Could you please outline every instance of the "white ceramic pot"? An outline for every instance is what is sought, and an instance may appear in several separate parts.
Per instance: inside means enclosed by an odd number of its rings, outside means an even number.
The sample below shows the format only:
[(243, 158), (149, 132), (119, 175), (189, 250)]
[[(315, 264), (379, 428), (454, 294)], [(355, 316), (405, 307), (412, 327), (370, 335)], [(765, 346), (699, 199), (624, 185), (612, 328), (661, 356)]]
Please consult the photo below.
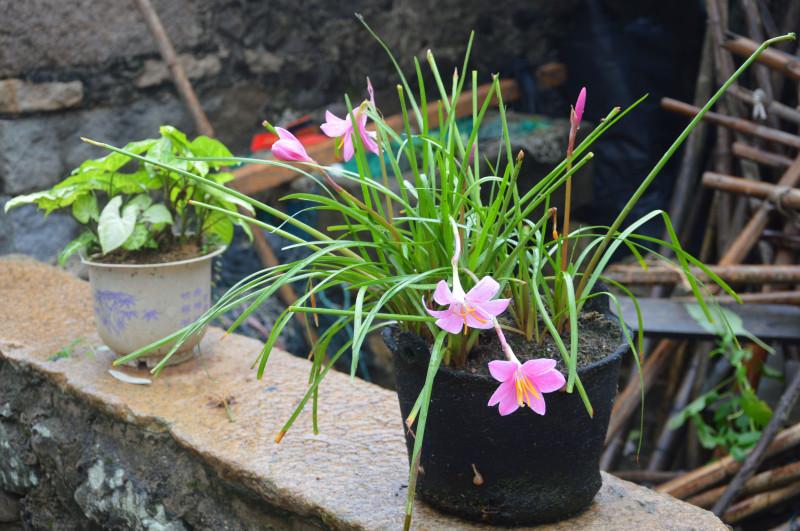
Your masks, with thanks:
[[(224, 251), (223, 247), (201, 257), (161, 264), (108, 264), (96, 262), (87, 257), (82, 260), (88, 267), (93, 300), (95, 323), (100, 336), (107, 346), (120, 356), (133, 352), (173, 333), (200, 317), (210, 306), (211, 270), (212, 259)], [(184, 342), (176, 353), (170, 359), (169, 364), (175, 364), (190, 358), (206, 330), (202, 330)], [(143, 362), (152, 368), (170, 349), (173, 344), (168, 344), (133, 362), (133, 366)]]

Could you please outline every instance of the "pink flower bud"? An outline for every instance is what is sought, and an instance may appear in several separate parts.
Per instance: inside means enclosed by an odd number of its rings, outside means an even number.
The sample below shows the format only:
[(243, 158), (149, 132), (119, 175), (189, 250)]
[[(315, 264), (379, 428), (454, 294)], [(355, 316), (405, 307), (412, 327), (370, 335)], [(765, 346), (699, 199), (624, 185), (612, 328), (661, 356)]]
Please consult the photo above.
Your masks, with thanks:
[(315, 161), (310, 157), (300, 141), (289, 131), (280, 127), (274, 127), (279, 139), (272, 146), (272, 154), (278, 160), (294, 162), (307, 162), (314, 163)]

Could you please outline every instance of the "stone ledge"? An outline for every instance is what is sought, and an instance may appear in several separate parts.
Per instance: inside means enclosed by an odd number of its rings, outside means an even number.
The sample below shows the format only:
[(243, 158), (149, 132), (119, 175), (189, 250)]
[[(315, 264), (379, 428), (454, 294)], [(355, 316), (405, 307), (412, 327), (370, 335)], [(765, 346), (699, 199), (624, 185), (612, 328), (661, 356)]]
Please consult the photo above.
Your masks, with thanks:
[[(258, 381), (249, 367), (261, 344), (235, 334), (220, 342), (220, 330), (211, 330), (203, 344), (202, 354), (187, 364), (171, 368), (147, 386), (125, 384), (108, 375), (111, 353), (89, 347), (100, 344), (92, 326), (88, 285), (63, 272), (32, 261), (0, 260), (0, 489), (22, 496), (22, 512), (31, 528), (48, 527), (47, 506), (61, 519), (85, 526), (89, 522), (126, 528), (197, 529), (329, 528), (344, 529), (397, 529), (402, 522), (407, 464), (395, 394), (364, 382), (350, 383), (347, 375), (331, 374), (320, 389), (320, 436), (310, 433), (310, 412), (304, 413), (280, 445), (273, 444), (274, 435), (303, 394), (309, 363), (280, 351), (273, 352), (263, 381)], [(727, 529), (711, 513), (605, 474), (603, 487), (591, 509), (572, 520), (536, 529)], [(417, 529), (482, 529), (436, 512), (418, 501), (415, 520)], [(53, 354), (79, 336), (85, 338), (70, 357), (51, 361)], [(230, 402), (230, 419), (219, 403), (223, 398)]]

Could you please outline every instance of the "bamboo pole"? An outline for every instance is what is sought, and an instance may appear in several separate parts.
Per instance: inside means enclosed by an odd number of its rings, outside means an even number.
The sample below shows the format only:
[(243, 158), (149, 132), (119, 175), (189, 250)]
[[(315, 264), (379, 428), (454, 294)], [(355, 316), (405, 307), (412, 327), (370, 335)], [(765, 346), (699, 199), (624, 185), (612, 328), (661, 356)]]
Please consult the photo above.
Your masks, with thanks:
[[(709, 111), (704, 115), (703, 119), (737, 132), (755, 136), (771, 142), (776, 142), (794, 148), (800, 148), (800, 136), (794, 135), (784, 131), (760, 125), (747, 120)], [(689, 116), (694, 116), (700, 111), (698, 107), (667, 97), (661, 99), (661, 107), (668, 111)]]
[[(708, 17), (708, 24), (714, 38), (715, 64), (718, 84), (722, 82), (733, 74), (735, 67), (731, 53), (722, 47), (728, 19), (729, 4), (728, 0), (705, 0)], [(747, 204), (745, 200), (715, 193), (717, 222), (716, 226), (717, 236), (717, 254), (721, 255), (745, 223)], [(714, 168), (721, 173), (730, 173), (732, 161), (728, 129), (718, 128), (717, 135), (717, 149), (718, 159)], [(719, 101), (718, 109), (721, 114), (744, 119), (748, 114), (742, 102), (727, 92), (725, 98)], [(756, 164), (742, 159), (740, 163), (742, 174), (749, 179), (760, 180), (759, 168)], [(735, 140), (744, 141), (744, 136), (741, 132), (734, 130)]]
[(735, 523), (747, 517), (774, 506), (799, 494), (800, 494), (800, 481), (782, 488), (762, 493), (741, 501), (731, 507), (722, 517), (725, 522), (731, 523)]
[[(800, 479), (800, 462), (795, 462), (774, 469), (768, 470), (754, 476), (744, 484), (740, 492), (740, 496), (745, 496), (771, 490), (783, 486)], [(702, 508), (710, 508), (721, 496), (724, 492), (727, 486), (723, 485), (709, 490), (687, 499), (687, 502)]]
[[(755, 0), (740, 0), (744, 9), (745, 17), (747, 23), (749, 36), (754, 39), (763, 40), (764, 36), (761, 17), (757, 6)], [(770, 72), (769, 68), (762, 64), (754, 65), (755, 78), (766, 100), (765, 107), (774, 100), (773, 86), (770, 77)], [(771, 127), (776, 128), (781, 127), (778, 118), (773, 112), (767, 112), (766, 121)]]
[[(746, 293), (738, 294), (743, 304), (772, 304), (795, 305), (800, 305), (800, 291), (775, 291), (773, 292)], [(726, 295), (716, 295), (715, 300), (721, 304), (734, 304), (739, 303), (733, 297)], [(692, 296), (673, 297), (672, 301), (689, 302), (694, 302), (697, 300)]]
[[(726, 282), (735, 284), (744, 283), (773, 284), (791, 284), (800, 283), (800, 265), (761, 265), (752, 265), (709, 266), (708, 269)], [(651, 266), (646, 271), (637, 265), (614, 265), (604, 273), (605, 277), (623, 284), (664, 284), (677, 283), (683, 280), (683, 272), (674, 268), (665, 266)], [(698, 268), (691, 268), (691, 273), (702, 282), (709, 282), (709, 278), (704, 271)]]
[[(772, 48), (764, 51), (758, 58), (757, 61), (762, 63), (773, 69), (774, 69), (795, 80), (800, 80), (800, 59), (797, 57), (782, 51)], [(726, 49), (739, 56), (748, 57), (758, 48), (759, 44), (752, 40), (747, 38), (729, 33), (728, 37), (723, 44)]]
[(790, 166), (792, 162), (791, 158), (778, 154), (766, 151), (760, 149), (741, 142), (734, 142), (732, 146), (732, 152), (734, 156), (750, 160), (772, 168), (784, 170)]
[[(742, 464), (729, 455), (658, 486), (656, 490), (680, 499), (684, 499), (697, 493), (721, 481), (734, 474), (741, 468)], [(800, 422), (780, 432), (768, 447), (765, 453), (765, 457), (770, 457), (800, 444)]]
[(702, 180), (704, 186), (733, 193), (761, 199), (768, 199), (775, 204), (781, 207), (796, 209), (800, 208), (800, 190), (794, 188), (778, 186), (760, 181), (754, 181), (738, 177), (711, 172), (704, 172)]
[(784, 230), (783, 231), (766, 229), (763, 234), (764, 239), (771, 242), (777, 247), (789, 249), (795, 251), (800, 250), (800, 234), (799, 234), (793, 230), (791, 231)]
[[(773, 100), (768, 100), (763, 103), (766, 111), (770, 114), (788, 121), (795, 123), (800, 124), (800, 112), (793, 108), (780, 102)], [(740, 86), (733, 86), (728, 89), (730, 93), (742, 101), (751, 105), (755, 105), (756, 99), (753, 91)]]
[[(689, 368), (685, 373), (683, 380), (679, 389), (675, 396), (668, 418), (670, 418), (679, 413), (685, 408), (691, 398), (691, 393), (693, 389), (695, 381), (698, 375), (698, 370), (701, 364), (701, 360), (707, 356), (708, 352), (701, 348), (697, 348), (693, 354)], [(648, 464), (647, 471), (656, 471), (660, 470), (664, 467), (669, 456), (674, 442), (678, 435), (685, 427), (671, 430), (666, 422), (655, 444), (655, 448)]]
[[(626, 387), (619, 395), (612, 409), (609, 425), (606, 438), (607, 445), (613, 438), (625, 425), (640, 403), (642, 393), (639, 378), (632, 378)], [(655, 382), (656, 378), (667, 364), (674, 346), (674, 342), (667, 340), (662, 340), (647, 358), (642, 368), (642, 377), (644, 381), (644, 394), (646, 394)], [(678, 348), (686, 348), (687, 342), (682, 341)]]
[[(758, 240), (766, 227), (769, 219), (769, 214), (773, 207), (768, 203), (763, 203), (756, 211), (735, 240), (718, 262), (722, 266), (741, 263)], [(792, 163), (777, 183), (777, 186), (786, 187), (793, 187), (797, 185), (800, 180), (800, 155)]]

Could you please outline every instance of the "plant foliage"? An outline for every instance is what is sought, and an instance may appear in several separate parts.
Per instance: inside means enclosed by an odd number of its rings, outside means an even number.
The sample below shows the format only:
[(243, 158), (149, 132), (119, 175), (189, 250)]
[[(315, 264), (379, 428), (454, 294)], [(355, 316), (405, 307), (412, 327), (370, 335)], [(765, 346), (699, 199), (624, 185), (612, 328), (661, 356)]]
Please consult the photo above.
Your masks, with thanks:
[[(202, 135), (191, 141), (179, 130), (171, 126), (161, 126), (159, 138), (131, 142), (124, 147), (126, 154), (116, 152), (97, 159), (86, 160), (66, 178), (51, 189), (13, 198), (5, 206), (5, 210), (32, 203), (47, 215), (56, 210), (69, 209), (74, 219), (85, 228), (80, 235), (63, 249), (59, 256), (59, 263), (63, 264), (70, 255), (83, 250), (89, 255), (96, 253), (106, 254), (119, 250), (134, 252), (147, 249), (156, 249), (173, 242), (183, 243), (192, 240), (200, 245), (226, 245), (231, 241), (235, 223), (249, 233), (249, 228), (241, 216), (232, 216), (241, 207), (252, 213), (250, 204), (221, 192), (219, 188), (191, 179), (190, 175), (220, 186), (234, 178), (219, 162), (190, 160), (197, 157), (229, 158), (232, 154), (221, 142)], [(141, 155), (160, 164), (156, 165), (133, 159), (131, 155)], [(191, 203), (200, 202), (215, 206), (214, 212)]]
[[(577, 371), (577, 318), (587, 300), (600, 294), (595, 290), (615, 252), (624, 245), (638, 256), (654, 244), (666, 246), (688, 279), (705, 319), (714, 320), (690, 267), (696, 266), (728, 293), (736, 295), (711, 271), (681, 248), (665, 212), (655, 211), (623, 227), (629, 211), (705, 113), (755, 57), (750, 58), (708, 102), (643, 181), (611, 227), (586, 227), (563, 235), (549, 229), (551, 195), (592, 158), (591, 146), (634, 107), (612, 109), (566, 159), (526, 191), (516, 185), (524, 157), (512, 153), (500, 80), (494, 75), (486, 97), (478, 98), (478, 73), (469, 70), (470, 39), (464, 64), (446, 83), (431, 52), (426, 55), (427, 65), (434, 80), (433, 88), (425, 86), (422, 63), (414, 59), (416, 94), (389, 52), (399, 76), (398, 93), (403, 125), (396, 130), (384, 121), (378, 108), (370, 101), (347, 107), (356, 129), (355, 108), (366, 111), (374, 122), (381, 153), (380, 173), (373, 174), (362, 142), (354, 134), (356, 173), (309, 163), (290, 165), (279, 161), (236, 158), (192, 159), (181, 164), (99, 143), (106, 148), (190, 180), (276, 217), (281, 223), (258, 225), (309, 251), (306, 257), (259, 271), (235, 284), (200, 320), (154, 345), (116, 361), (122, 364), (174, 339), (183, 340), (224, 312), (246, 303), (248, 309), (230, 326), (233, 330), (256, 308), (285, 284), (307, 285), (309, 289), (279, 317), (254, 364), (262, 377), (277, 337), (295, 313), (332, 314), (336, 319), (312, 348), (308, 390), (275, 439), (279, 442), (310, 400), (313, 428), (317, 433), (318, 386), (339, 357), (350, 348), (355, 368), (364, 339), (373, 331), (396, 322), (430, 340), (431, 354), (427, 378), (407, 424), (415, 429), (406, 512), (408, 526), (431, 392), (440, 363), (462, 368), (478, 337), (473, 329), (465, 335), (446, 334), (424, 310), (437, 281), (448, 278), (455, 240), (449, 219), (455, 219), (463, 245), (459, 273), (468, 279), (465, 290), (487, 274), (500, 282), (502, 295), (511, 298), (511, 319), (502, 323), (506, 330), (540, 342), (547, 334), (555, 342), (569, 372), (567, 392), (578, 391), (590, 415), (593, 411)], [(306, 201), (309, 209), (333, 213), (343, 221), (323, 231), (189, 170), (188, 164), (212, 163), (251, 163), (293, 168), (318, 181), (323, 193), (295, 193), (290, 198)], [(483, 158), (477, 133), (491, 106), (497, 105), (502, 126), (501, 152), (493, 161)], [(354, 292), (352, 307), (343, 309), (316, 308), (315, 295), (334, 286)], [(456, 109), (466, 86), (471, 89), (472, 131), (463, 136), (458, 130)], [(659, 216), (666, 223), (671, 240), (664, 241), (636, 234), (638, 227)], [(333, 335), (348, 325), (355, 331), (351, 342), (335, 352), (327, 352)], [(559, 262), (565, 243), (583, 241), (581, 252), (575, 244), (566, 261)], [(197, 200), (190, 203), (213, 213), (225, 210), (210, 202)], [(153, 371), (159, 372), (173, 353), (169, 353)], [(623, 328), (632, 347), (637, 343)], [(429, 102), (435, 102), (432, 113), (428, 113)], [(437, 117), (435, 130), (431, 118)]]

